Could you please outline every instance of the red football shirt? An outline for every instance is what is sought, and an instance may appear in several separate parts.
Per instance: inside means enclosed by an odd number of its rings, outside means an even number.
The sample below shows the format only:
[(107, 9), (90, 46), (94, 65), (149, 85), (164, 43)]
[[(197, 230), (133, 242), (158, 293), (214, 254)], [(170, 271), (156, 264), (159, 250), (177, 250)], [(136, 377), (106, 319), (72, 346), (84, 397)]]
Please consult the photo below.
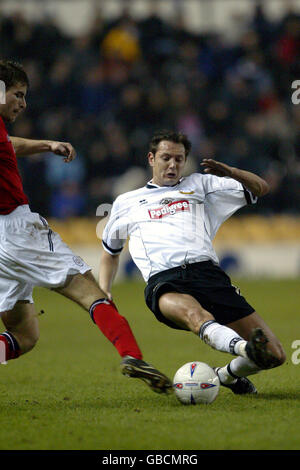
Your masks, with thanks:
[(28, 199), (24, 192), (21, 177), (18, 169), (16, 155), (14, 149), (7, 132), (3, 119), (0, 116), (0, 214), (7, 214), (11, 212), (20, 205), (28, 204)]

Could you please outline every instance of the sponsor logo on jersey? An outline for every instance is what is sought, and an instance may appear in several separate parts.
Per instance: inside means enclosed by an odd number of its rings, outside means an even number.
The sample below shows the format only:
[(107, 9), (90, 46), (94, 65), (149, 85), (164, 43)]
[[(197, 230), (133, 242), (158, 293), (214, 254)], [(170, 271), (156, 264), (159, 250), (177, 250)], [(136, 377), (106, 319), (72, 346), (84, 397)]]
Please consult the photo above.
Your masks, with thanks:
[(216, 386), (215, 384), (207, 383), (201, 383), (200, 387), (202, 388), (200, 389), (206, 389), (211, 388)]
[(189, 201), (185, 200), (181, 200), (179, 201), (175, 201), (167, 204), (161, 207), (154, 209), (149, 209), (148, 212), (151, 219), (160, 219), (166, 216), (173, 215), (177, 213), (178, 212), (186, 211), (190, 211)]

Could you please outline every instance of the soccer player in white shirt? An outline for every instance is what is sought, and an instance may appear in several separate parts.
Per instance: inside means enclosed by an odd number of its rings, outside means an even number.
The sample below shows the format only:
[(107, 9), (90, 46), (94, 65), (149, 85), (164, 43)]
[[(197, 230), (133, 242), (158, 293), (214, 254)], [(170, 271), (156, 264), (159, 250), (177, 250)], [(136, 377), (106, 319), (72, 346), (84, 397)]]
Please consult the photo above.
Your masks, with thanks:
[(221, 383), (237, 394), (257, 393), (255, 386), (246, 376), (281, 365), (285, 360), (285, 354), (280, 343), (265, 322), (231, 283), (230, 279), (218, 264), (218, 258), (212, 246), (212, 241), (220, 225), (237, 210), (247, 204), (254, 204), (258, 197), (266, 194), (269, 189), (265, 180), (250, 172), (234, 168), (212, 159), (203, 159), (202, 164), (205, 174), (195, 173), (182, 178), (184, 168), (191, 145), (186, 135), (169, 131), (161, 131), (152, 137), (148, 159), (153, 172), (153, 179), (144, 187), (121, 195), (115, 200), (108, 222), (104, 230), (102, 242), (104, 249), (100, 264), (99, 281), (102, 290), (111, 298), (111, 286), (117, 272), (120, 253), (128, 237), (131, 256), (146, 280), (145, 299), (148, 306), (159, 320), (171, 327), (191, 331), (213, 348), (236, 356), (230, 363), (221, 368), (216, 369)]

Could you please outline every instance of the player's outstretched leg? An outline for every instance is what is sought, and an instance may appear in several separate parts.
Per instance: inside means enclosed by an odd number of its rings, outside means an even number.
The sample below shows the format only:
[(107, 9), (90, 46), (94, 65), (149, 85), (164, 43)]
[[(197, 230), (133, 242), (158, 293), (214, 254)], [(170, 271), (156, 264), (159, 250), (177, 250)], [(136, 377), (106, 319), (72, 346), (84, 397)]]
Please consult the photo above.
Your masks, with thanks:
[(144, 361), (130, 356), (123, 357), (121, 364), (121, 372), (126, 376), (138, 378), (145, 382), (154, 392), (159, 393), (171, 393), (173, 390), (172, 383), (169, 378), (156, 369), (151, 365)]
[(126, 318), (119, 313), (114, 302), (104, 297), (104, 294), (96, 283), (92, 274), (88, 272), (84, 274), (77, 274), (62, 288), (55, 289), (56, 291), (81, 305), (84, 309), (88, 311), (93, 321), (98, 327), (104, 335), (114, 346), (122, 358), (121, 366), (121, 370), (123, 374), (141, 379), (154, 391), (160, 393), (167, 392), (170, 386), (172, 390), (172, 383), (166, 376), (143, 360), (142, 352), (139, 347), (133, 332)]
[(143, 380), (154, 392), (161, 393), (167, 393), (172, 387), (172, 383), (166, 376), (143, 360), (143, 355), (137, 343), (134, 335), (126, 318), (120, 315), (114, 303), (109, 300), (99, 300), (94, 303), (90, 309), (93, 313), (91, 316), (105, 336), (114, 344), (122, 358), (121, 367), (121, 372), (125, 375)]

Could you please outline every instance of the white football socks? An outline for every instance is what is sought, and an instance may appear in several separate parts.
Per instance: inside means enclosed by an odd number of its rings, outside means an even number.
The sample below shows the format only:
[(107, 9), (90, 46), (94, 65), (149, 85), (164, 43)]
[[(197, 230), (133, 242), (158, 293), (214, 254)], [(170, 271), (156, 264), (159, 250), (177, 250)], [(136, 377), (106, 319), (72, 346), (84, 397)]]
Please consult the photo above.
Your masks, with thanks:
[(235, 382), (238, 377), (244, 377), (258, 373), (261, 369), (256, 366), (251, 360), (242, 357), (238, 357), (233, 359), (230, 363), (223, 367), (218, 369), (218, 375), (221, 383), (225, 384), (229, 384)]
[(213, 348), (220, 351), (230, 353), (238, 356), (225, 366), (218, 369), (218, 373), (221, 383), (226, 384), (234, 383), (238, 377), (246, 377), (246, 376), (258, 373), (261, 369), (254, 364), (248, 357), (245, 349), (247, 342), (237, 334), (234, 330), (215, 321), (211, 320), (204, 323), (201, 327), (199, 333), (200, 338), (207, 344)]
[(220, 324), (213, 320), (203, 323), (200, 328), (199, 335), (202, 340), (213, 348), (220, 351), (229, 353), (247, 358), (247, 355), (245, 349), (247, 342), (236, 333), (235, 331), (228, 327)]

